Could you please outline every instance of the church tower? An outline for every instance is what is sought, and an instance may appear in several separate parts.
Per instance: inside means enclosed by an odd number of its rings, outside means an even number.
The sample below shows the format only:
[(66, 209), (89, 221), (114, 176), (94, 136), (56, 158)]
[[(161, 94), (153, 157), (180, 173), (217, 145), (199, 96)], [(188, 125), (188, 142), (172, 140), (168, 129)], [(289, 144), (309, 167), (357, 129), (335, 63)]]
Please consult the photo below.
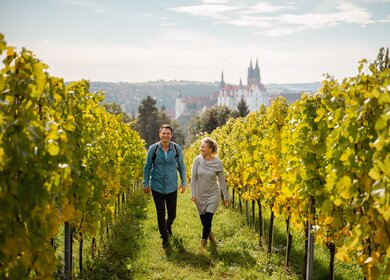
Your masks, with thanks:
[(260, 86), (261, 82), (259, 65), (258, 64), (258, 59), (256, 59), (256, 63), (255, 68), (253, 68), (252, 61), (251, 59), (250, 63), (250, 67), (248, 69), (248, 73), (247, 84), (248, 86), (255, 85)]
[(221, 90), (222, 89), (225, 87), (224, 77), (223, 70), (221, 76), (221, 81), (219, 86)]
[(183, 113), (185, 109), (185, 105), (183, 97), (180, 91), (181, 90), (179, 90), (176, 96), (175, 103), (175, 119), (179, 118)]
[(260, 71), (258, 63), (258, 59), (256, 59), (256, 65), (254, 71), (254, 80), (255, 80), (257, 85), (260, 85), (261, 81)]
[(248, 69), (247, 84), (248, 86), (252, 84), (253, 76), (254, 68), (253, 70), (252, 60), (250, 60), (250, 65)]

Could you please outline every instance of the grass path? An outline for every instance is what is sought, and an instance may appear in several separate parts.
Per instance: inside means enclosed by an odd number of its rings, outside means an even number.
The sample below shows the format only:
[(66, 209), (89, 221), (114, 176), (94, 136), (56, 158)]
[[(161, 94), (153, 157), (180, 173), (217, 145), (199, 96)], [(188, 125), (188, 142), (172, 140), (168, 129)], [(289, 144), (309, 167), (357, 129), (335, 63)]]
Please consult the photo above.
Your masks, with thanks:
[[(243, 217), (236, 211), (220, 206), (213, 218), (213, 230), (218, 240), (218, 246), (209, 246), (205, 249), (200, 248), (201, 224), (195, 206), (191, 201), (188, 190), (185, 194), (179, 195), (177, 216), (172, 228), (173, 236), (170, 241), (170, 247), (166, 249), (162, 248), (158, 231), (156, 213), (152, 198), (141, 193), (135, 194), (113, 229), (113, 235), (104, 253), (97, 259), (90, 266), (84, 274), (84, 279), (229, 279), (302, 279), (301, 270), (303, 254), (302, 248), (293, 247), (291, 266), (288, 272), (284, 268), (284, 250), (274, 253), (269, 258), (264, 249), (259, 249), (258, 238), (253, 229), (245, 225)], [(359, 279), (358, 268), (345, 267), (341, 264), (336, 266), (336, 279)], [(327, 279), (325, 266), (319, 259), (315, 264), (317, 272), (315, 279)], [(279, 238), (276, 232), (275, 239)]]

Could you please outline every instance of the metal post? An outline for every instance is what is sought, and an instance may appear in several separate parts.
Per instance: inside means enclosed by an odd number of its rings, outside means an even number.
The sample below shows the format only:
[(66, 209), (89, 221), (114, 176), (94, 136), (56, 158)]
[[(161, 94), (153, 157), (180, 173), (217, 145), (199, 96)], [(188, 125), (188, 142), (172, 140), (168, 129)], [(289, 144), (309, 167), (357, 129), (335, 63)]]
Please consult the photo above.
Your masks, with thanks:
[(314, 264), (314, 239), (313, 232), (314, 218), (315, 210), (314, 205), (314, 201), (313, 197), (310, 201), (309, 207), (311, 216), (311, 219), (309, 219), (308, 234), (308, 250), (307, 259), (306, 276), (306, 280), (312, 280), (313, 278)]
[(64, 243), (64, 250), (65, 270), (65, 279), (69, 280), (72, 279), (73, 264), (72, 251), (72, 236), (71, 227), (68, 222), (65, 222)]
[[(249, 224), (249, 209), (248, 200), (245, 200), (245, 210), (246, 220), (246, 224)], [(247, 184), (244, 189), (244, 190), (246, 193), (248, 189)]]

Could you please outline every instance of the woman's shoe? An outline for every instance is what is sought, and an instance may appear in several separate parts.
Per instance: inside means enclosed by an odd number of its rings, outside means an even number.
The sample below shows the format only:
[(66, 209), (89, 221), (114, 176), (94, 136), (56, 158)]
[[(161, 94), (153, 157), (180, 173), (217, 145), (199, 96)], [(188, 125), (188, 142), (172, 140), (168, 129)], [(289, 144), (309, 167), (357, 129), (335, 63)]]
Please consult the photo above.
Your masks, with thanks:
[(207, 239), (202, 239), (201, 242), (201, 247), (204, 248), (207, 246)]
[(209, 237), (208, 237), (210, 241), (211, 242), (215, 244), (216, 242), (215, 236), (213, 232), (210, 232), (209, 235)]

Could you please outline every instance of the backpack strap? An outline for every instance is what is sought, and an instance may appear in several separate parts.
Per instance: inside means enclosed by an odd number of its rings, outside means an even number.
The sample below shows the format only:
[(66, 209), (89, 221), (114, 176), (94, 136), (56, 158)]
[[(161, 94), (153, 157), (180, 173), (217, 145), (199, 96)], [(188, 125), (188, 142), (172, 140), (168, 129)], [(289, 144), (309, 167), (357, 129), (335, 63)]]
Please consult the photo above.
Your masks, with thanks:
[(158, 149), (160, 145), (160, 143), (159, 141), (156, 145), (155, 149), (152, 156), (152, 162), (154, 165), (154, 162), (156, 158)]
[[(155, 159), (156, 159), (158, 148), (160, 147), (161, 143), (162, 142), (157, 142), (155, 149), (152, 156), (152, 163), (154, 164)], [(179, 144), (175, 144), (177, 143), (171, 141), (171, 142), (173, 145), (173, 149), (175, 153), (175, 157), (177, 163), (178, 160), (178, 156), (177, 145)]]
[(174, 142), (172, 142), (173, 146), (173, 147), (175, 154), (176, 162), (178, 160), (178, 156), (177, 145), (179, 145)]

